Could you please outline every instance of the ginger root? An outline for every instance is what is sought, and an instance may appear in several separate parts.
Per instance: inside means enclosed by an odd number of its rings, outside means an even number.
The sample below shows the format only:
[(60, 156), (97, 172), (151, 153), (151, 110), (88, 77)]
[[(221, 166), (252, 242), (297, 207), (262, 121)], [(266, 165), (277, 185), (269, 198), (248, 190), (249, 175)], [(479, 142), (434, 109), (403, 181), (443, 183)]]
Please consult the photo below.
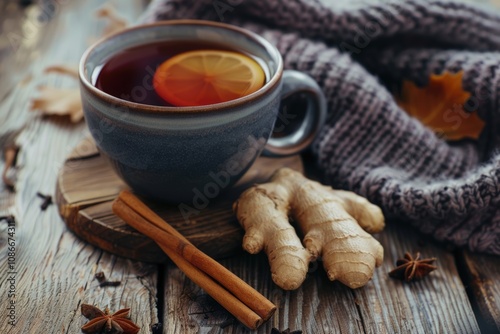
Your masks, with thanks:
[[(300, 173), (287, 168), (282, 168), (276, 172), (269, 183), (254, 186), (244, 192), (232, 207), (240, 223), (246, 232), (243, 241), (243, 248), (253, 255), (264, 249), (269, 259), (273, 281), (284, 290), (292, 290), (298, 288), (306, 278), (310, 261), (321, 259), (330, 280), (337, 280), (353, 289), (364, 286), (372, 277), (374, 268), (381, 265), (383, 258), (383, 246), (367, 232), (374, 233), (380, 232), (384, 227), (384, 217), (380, 208), (352, 192), (333, 189), (306, 178)], [(303, 245), (289, 221), (290, 215), (297, 223), (304, 236)]]

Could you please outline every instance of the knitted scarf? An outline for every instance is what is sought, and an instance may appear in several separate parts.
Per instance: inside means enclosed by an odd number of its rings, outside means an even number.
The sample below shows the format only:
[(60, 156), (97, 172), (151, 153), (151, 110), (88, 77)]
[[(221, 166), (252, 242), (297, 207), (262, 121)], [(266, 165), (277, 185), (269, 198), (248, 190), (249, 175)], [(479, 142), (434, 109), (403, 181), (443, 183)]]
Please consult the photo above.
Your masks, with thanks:
[[(322, 88), (328, 102), (329, 116), (312, 148), (318, 165), (324, 174), (324, 182), (334, 187), (354, 191), (380, 206), (390, 221), (408, 222), (436, 239), (475, 251), (500, 255), (500, 154), (496, 153), (500, 143), (500, 59), (500, 12), (490, 7), (446, 0), (367, 0), (363, 1), (345, 0), (159, 0), (152, 3), (142, 18), (143, 22), (168, 19), (192, 18), (218, 21), (238, 25), (258, 33), (277, 47), (283, 56), (285, 68), (299, 70), (313, 77)], [(472, 94), (468, 103), (487, 124), (478, 141), (447, 142), (398, 107), (388, 88), (406, 79), (424, 86), (431, 74), (438, 74), (445, 71), (454, 72), (463, 71), (463, 88)]]

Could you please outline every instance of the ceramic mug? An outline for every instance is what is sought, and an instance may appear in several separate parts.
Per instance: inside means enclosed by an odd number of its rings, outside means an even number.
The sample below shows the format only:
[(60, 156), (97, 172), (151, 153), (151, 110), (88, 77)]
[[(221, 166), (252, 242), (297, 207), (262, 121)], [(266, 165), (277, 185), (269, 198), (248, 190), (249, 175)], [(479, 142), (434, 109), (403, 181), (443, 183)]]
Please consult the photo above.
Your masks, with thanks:
[[(195, 20), (173, 20), (129, 28), (99, 41), (88, 49), (81, 58), (79, 70), (81, 95), (86, 122), (101, 154), (108, 159), (117, 173), (136, 193), (154, 199), (174, 203), (194, 201), (200, 195), (210, 199), (232, 186), (248, 169), (261, 153), (273, 156), (284, 156), (298, 153), (311, 143), (324, 121), (326, 113), (326, 101), (320, 89), (313, 79), (300, 72), (284, 70), (282, 58), (277, 49), (257, 34), (235, 26), (207, 21)], [(176, 40), (195, 42), (213, 42), (257, 57), (264, 62), (269, 73), (267, 82), (256, 92), (231, 101), (209, 105), (189, 107), (174, 107), (140, 104), (117, 98), (96, 88), (94, 84), (99, 70), (108, 59), (121, 50), (151, 43)], [(293, 132), (276, 138), (271, 137), (282, 99), (297, 93), (303, 93), (308, 101), (304, 116)], [(145, 81), (152, 80), (146, 76), (152, 74), (145, 74)]]

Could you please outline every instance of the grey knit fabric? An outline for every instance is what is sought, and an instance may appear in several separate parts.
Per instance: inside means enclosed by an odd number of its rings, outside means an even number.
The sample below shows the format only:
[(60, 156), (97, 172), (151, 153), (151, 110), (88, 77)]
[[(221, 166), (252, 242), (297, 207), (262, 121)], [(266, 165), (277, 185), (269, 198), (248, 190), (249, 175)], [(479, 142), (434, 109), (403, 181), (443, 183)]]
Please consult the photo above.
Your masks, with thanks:
[[(278, 47), (284, 58), (285, 68), (296, 69), (312, 76), (322, 88), (328, 100), (329, 116), (312, 150), (327, 182), (336, 188), (348, 189), (360, 194), (382, 207), (387, 218), (404, 223), (410, 222), (419, 229), (439, 240), (480, 252), (500, 254), (500, 154), (495, 153), (500, 146), (500, 52), (500, 13), (494, 8), (445, 0), (374, 1), (264, 0), (162, 0), (153, 2), (142, 21), (184, 18), (210, 19), (238, 25), (256, 32)], [(390, 90), (405, 78), (424, 85), (431, 74), (446, 71), (456, 72), (463, 70), (463, 87), (473, 95), (465, 106), (465, 110), (477, 110), (487, 125), (478, 141), (447, 142), (400, 109), (396, 104)], [(454, 122), (467, 122), (467, 115)]]

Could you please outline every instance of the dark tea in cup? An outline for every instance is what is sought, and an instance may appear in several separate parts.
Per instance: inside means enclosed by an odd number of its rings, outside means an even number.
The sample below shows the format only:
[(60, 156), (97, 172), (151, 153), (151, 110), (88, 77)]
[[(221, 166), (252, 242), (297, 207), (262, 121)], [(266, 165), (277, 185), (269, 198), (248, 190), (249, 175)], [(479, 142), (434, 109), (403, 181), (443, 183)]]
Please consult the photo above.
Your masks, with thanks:
[[(106, 158), (117, 173), (137, 194), (166, 202), (177, 203), (185, 216), (204, 208), (221, 193), (231, 188), (245, 173), (260, 154), (284, 156), (298, 153), (310, 145), (325, 119), (326, 102), (321, 90), (311, 77), (296, 71), (283, 70), (283, 62), (278, 50), (263, 38), (245, 29), (221, 23), (195, 20), (179, 20), (132, 27), (105, 38), (88, 49), (81, 59), (80, 66), (81, 98), (87, 124), (101, 154)], [(281, 102), (296, 95), (305, 95), (307, 102), (297, 126), (278, 137), (271, 136), (277, 119)], [(284, 117), (285, 122), (291, 122), (295, 119)]]
[(100, 67), (93, 76), (95, 80), (94, 85), (99, 89), (116, 97), (133, 102), (138, 103), (161, 106), (200, 106), (225, 102), (251, 94), (261, 88), (266, 82), (269, 75), (264, 62), (257, 57), (237, 51), (221, 44), (186, 41), (163, 41), (129, 48), (115, 54)]

